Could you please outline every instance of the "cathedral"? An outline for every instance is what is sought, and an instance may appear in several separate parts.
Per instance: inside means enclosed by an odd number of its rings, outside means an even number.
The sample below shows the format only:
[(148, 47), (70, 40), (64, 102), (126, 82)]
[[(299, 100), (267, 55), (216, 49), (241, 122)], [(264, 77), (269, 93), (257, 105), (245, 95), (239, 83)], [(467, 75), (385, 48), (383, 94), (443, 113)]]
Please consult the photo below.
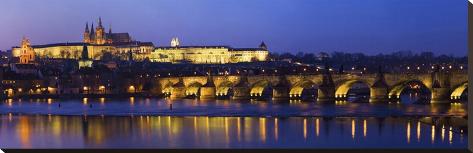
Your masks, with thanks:
[(108, 34), (107, 32), (106, 34), (104, 27), (103, 27), (101, 18), (99, 18), (98, 24), (99, 24), (94, 30), (94, 28), (93, 22), (89, 31), (88, 23), (86, 23), (85, 32), (84, 30), (83, 38), (83, 42), (85, 43), (102, 45), (103, 44), (125, 43), (127, 43), (131, 42), (130, 34), (126, 33), (112, 33), (112, 29), (110, 26)]

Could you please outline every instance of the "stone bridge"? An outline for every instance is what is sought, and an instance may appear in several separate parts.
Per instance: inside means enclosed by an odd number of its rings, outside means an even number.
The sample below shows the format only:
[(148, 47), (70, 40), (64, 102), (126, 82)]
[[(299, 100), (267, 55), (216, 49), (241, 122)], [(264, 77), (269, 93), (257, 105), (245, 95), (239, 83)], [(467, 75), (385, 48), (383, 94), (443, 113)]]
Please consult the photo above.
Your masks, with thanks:
[(315, 75), (257, 75), (253, 76), (241, 75), (211, 76), (168, 77), (158, 79), (158, 93), (170, 96), (171, 99), (177, 99), (184, 98), (188, 96), (194, 96), (201, 99), (212, 99), (221, 96), (227, 96), (233, 99), (246, 99), (270, 96), (274, 100), (284, 100), (294, 98), (300, 98), (304, 95), (309, 94), (315, 99), (320, 102), (328, 102), (347, 98), (348, 90), (356, 83), (361, 83), (367, 85), (370, 89), (370, 102), (384, 102), (390, 99), (399, 99), (402, 91), (407, 87), (414, 83), (430, 91), (431, 95), (431, 103), (447, 103), (453, 100), (459, 99), (467, 87), (468, 74), (434, 72), (429, 74), (385, 74), (381, 72), (373, 74), (332, 74), (328, 71)]

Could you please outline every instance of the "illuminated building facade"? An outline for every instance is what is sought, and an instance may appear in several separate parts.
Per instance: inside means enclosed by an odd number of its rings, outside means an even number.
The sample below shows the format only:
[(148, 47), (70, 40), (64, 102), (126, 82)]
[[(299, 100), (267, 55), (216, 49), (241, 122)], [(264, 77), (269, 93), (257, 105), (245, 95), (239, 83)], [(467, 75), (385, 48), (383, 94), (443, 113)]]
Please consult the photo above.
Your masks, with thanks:
[(173, 63), (186, 62), (200, 64), (218, 64), (233, 63), (244, 62), (261, 61), (265, 61), (269, 53), (266, 46), (263, 41), (258, 48), (233, 48), (226, 46), (179, 46), (179, 41), (177, 38), (173, 38), (171, 42), (171, 46), (167, 47), (156, 47), (155, 49), (151, 54), (150, 60), (154, 62), (169, 62)]
[(103, 26), (101, 18), (98, 19), (98, 26), (94, 29), (93, 22), (90, 29), (87, 22), (83, 34), (83, 42), (64, 43), (60, 43), (41, 45), (30, 45), (29, 40), (23, 39), (21, 47), (12, 47), (12, 56), (20, 58), (20, 62), (27, 63), (37, 58), (43, 58), (82, 59), (82, 53), (85, 46), (88, 53), (87, 55), (90, 60), (98, 60), (102, 59), (103, 55), (109, 55), (117, 57), (122, 60), (128, 60), (130, 51), (133, 55), (132, 58), (136, 61), (141, 61), (147, 59), (153, 62), (169, 62), (173, 63), (186, 62), (201, 64), (205, 63), (214, 64), (234, 63), (241, 62), (265, 61), (269, 52), (264, 42), (257, 48), (233, 48), (226, 46), (180, 46), (179, 38), (173, 38), (169, 47), (155, 47), (153, 43), (149, 42), (143, 42), (132, 40), (131, 36), (127, 33), (112, 33), (111, 27), (107, 33)]

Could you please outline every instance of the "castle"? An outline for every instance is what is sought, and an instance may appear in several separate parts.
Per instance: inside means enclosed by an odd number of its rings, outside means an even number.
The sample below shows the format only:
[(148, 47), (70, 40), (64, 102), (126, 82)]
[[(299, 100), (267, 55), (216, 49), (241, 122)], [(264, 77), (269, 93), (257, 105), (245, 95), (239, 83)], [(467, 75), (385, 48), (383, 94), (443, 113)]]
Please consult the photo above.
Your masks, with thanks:
[(219, 64), (245, 62), (260, 61), (265, 61), (269, 53), (267, 46), (263, 43), (256, 48), (234, 48), (227, 46), (181, 46), (178, 38), (172, 38), (170, 46), (155, 47), (152, 42), (144, 42), (133, 40), (129, 33), (113, 33), (111, 27), (106, 31), (102, 23), (102, 19), (98, 18), (98, 26), (94, 29), (94, 23), (91, 23), (91, 27), (86, 23), (82, 42), (62, 43), (39, 45), (31, 45), (28, 39), (24, 38), (20, 47), (12, 47), (12, 56), (19, 59), (20, 63), (28, 63), (36, 58), (48, 58), (79, 59), (83, 58), (81, 55), (86, 48), (88, 58), (92, 60), (100, 60), (104, 54), (108, 53), (123, 60), (127, 60), (129, 53), (133, 54), (132, 58), (136, 61), (142, 61), (147, 59), (153, 62), (169, 62), (173, 63), (188, 62), (198, 64)]

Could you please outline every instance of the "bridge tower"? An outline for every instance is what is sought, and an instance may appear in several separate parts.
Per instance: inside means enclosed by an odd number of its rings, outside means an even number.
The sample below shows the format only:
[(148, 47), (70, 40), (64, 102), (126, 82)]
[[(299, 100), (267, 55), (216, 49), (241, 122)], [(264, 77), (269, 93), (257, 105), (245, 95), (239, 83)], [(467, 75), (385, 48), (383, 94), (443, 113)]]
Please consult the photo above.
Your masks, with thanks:
[(203, 85), (200, 89), (200, 99), (215, 99), (216, 95), (215, 97), (216, 91), (216, 87), (214, 83), (213, 79), (210, 73), (209, 73), (206, 84)]
[(335, 101), (335, 86), (332, 78), (330, 72), (328, 65), (326, 65), (324, 70), (322, 74), (322, 84), (319, 86), (318, 93), (317, 101), (322, 103), (333, 102)]
[(273, 88), (273, 95), (272, 100), (276, 101), (287, 100), (289, 99), (289, 83), (284, 75), (280, 75), (278, 81), (278, 82)]
[(185, 85), (182, 77), (179, 77), (179, 82), (174, 85), (173, 85), (171, 94), (170, 98), (173, 99), (180, 99), (185, 98), (186, 94)]
[(437, 67), (433, 73), (432, 74), (432, 78), (431, 97), (431, 103), (449, 103), (450, 101), (450, 79), (448, 74), (446, 73), (442, 73), (439, 71), (439, 67), (437, 65)]
[(234, 86), (233, 89), (234, 91), (232, 99), (237, 100), (245, 100), (250, 99), (250, 89), (247, 76), (246, 74), (243, 74), (240, 79), (239, 83)]
[(387, 102), (388, 98), (388, 86), (385, 79), (384, 74), (384, 73), (382, 70), (381, 66), (380, 66), (376, 75), (376, 79), (370, 89), (370, 99), (369, 101), (373, 103), (383, 102)]

